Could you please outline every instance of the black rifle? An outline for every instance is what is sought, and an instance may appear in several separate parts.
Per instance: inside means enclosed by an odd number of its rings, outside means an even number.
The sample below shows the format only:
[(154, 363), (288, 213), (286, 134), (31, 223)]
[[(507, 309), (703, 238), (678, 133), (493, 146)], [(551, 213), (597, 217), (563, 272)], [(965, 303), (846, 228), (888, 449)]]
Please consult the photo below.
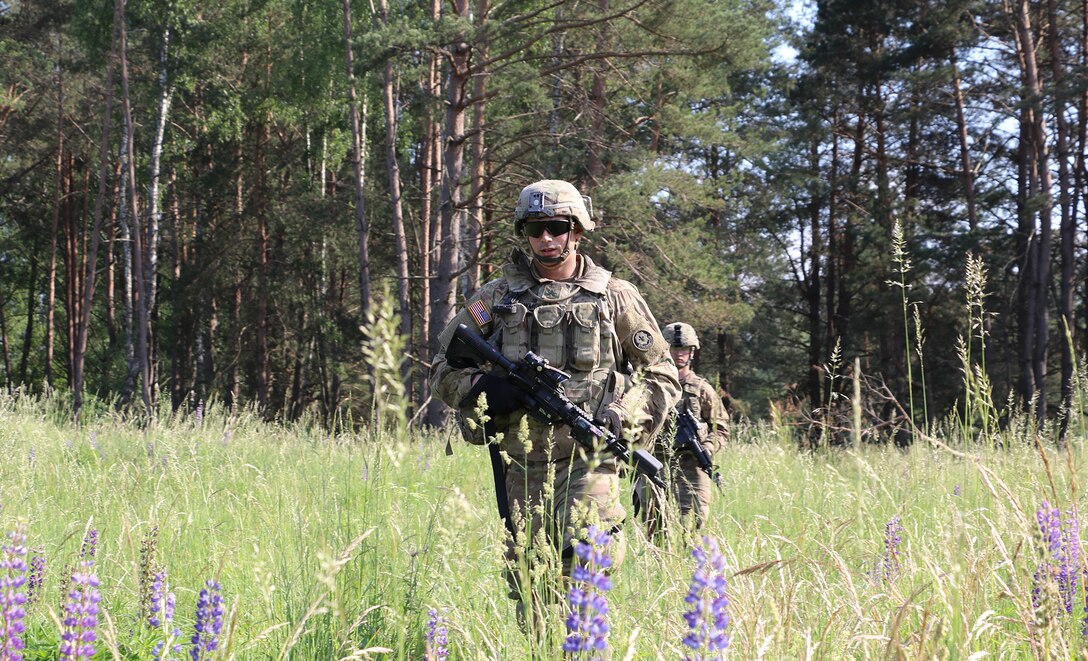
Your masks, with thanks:
[(455, 328), (454, 341), (460, 341), (462, 346), (482, 362), (490, 363), (502, 369), (517, 398), (534, 418), (548, 424), (566, 424), (571, 428), (571, 437), (592, 452), (602, 447), (621, 461), (631, 466), (653, 484), (661, 488), (666, 486), (659, 473), (662, 469), (662, 463), (644, 450), (630, 450), (622, 440), (566, 397), (558, 386), (569, 379), (569, 375), (548, 364), (547, 360), (530, 351), (518, 364), (510, 360), (484, 339), (462, 323)]
[(720, 490), (722, 489), (721, 476), (717, 468), (712, 462), (710, 455), (702, 446), (698, 439), (699, 424), (689, 405), (685, 405), (680, 411), (677, 418), (677, 429), (675, 437), (674, 451), (686, 450), (694, 456), (701, 470), (706, 473)]

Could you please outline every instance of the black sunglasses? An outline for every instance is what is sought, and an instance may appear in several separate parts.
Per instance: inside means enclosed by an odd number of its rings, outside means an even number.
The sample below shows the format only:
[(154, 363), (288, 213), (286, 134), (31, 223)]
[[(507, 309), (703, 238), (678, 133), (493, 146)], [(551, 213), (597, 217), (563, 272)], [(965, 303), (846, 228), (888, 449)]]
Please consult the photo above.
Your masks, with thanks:
[(528, 237), (537, 238), (541, 237), (545, 229), (553, 237), (561, 236), (571, 231), (573, 224), (572, 220), (568, 219), (553, 220), (533, 222), (526, 222), (523, 226), (523, 234)]

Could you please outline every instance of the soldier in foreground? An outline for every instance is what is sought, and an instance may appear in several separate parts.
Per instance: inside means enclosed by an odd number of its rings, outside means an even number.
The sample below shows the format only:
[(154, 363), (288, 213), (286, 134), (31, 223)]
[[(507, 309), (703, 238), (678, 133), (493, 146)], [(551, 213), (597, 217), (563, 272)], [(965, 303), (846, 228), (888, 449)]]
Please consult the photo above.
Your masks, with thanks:
[[(693, 371), (692, 362), (700, 345), (695, 329), (687, 323), (675, 322), (663, 327), (662, 333), (669, 345), (670, 353), (678, 369), (682, 393), (676, 408), (675, 422), (667, 427), (656, 447), (655, 454), (669, 466), (669, 492), (676, 502), (682, 521), (694, 516), (693, 526), (697, 529), (705, 524), (712, 496), (713, 481), (720, 487), (720, 479), (712, 457), (728, 442), (728, 415), (713, 386)], [(636, 499), (644, 509), (643, 516), (651, 535), (667, 531), (667, 510), (643, 481), (636, 481)]]
[[(515, 250), (499, 278), (484, 285), (466, 303), (440, 337), (441, 352), (432, 365), (431, 387), (435, 396), (459, 411), (467, 441), (489, 445), (500, 513), (507, 527), (507, 576), (511, 598), (518, 600), (518, 614), (524, 618), (527, 599), (533, 604), (534, 621), (541, 621), (540, 604), (558, 602), (562, 588), (558, 580), (530, 582), (545, 546), (561, 558), (564, 575), (571, 571), (574, 544), (591, 524), (613, 535), (609, 547), (615, 567), (622, 561), (624, 542), (620, 528), (626, 515), (620, 501), (619, 465), (614, 455), (587, 450), (576, 442), (570, 427), (527, 415), (524, 399), (501, 370), (490, 370), (457, 339), (459, 334), (479, 335), (496, 348), (508, 361), (522, 365), (531, 351), (571, 377), (559, 385), (564, 396), (600, 424), (631, 443), (648, 442), (663, 424), (679, 397), (678, 377), (667, 346), (645, 301), (633, 284), (616, 278), (579, 252), (579, 243), (595, 227), (590, 204), (571, 183), (546, 179), (523, 188), (515, 208), (514, 229), (527, 251)], [(485, 418), (477, 416), (481, 395), (486, 402)]]

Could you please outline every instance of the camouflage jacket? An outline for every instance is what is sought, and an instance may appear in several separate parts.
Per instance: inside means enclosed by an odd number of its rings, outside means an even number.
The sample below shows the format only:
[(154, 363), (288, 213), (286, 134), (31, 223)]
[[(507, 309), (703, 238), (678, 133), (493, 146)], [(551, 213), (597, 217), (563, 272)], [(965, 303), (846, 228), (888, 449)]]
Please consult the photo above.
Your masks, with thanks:
[(700, 441), (712, 456), (728, 442), (728, 414), (720, 398), (711, 384), (705, 379), (690, 371), (680, 382), (682, 390), (681, 398), (677, 406), (678, 410), (685, 406), (690, 406), (695, 418), (701, 422)]
[[(616, 417), (626, 429), (638, 429), (636, 442), (647, 443), (659, 430), (680, 397), (677, 371), (653, 316), (638, 290), (580, 254), (579, 272), (568, 281), (558, 282), (538, 277), (524, 254), (518, 251), (505, 267), (503, 276), (484, 285), (466, 303), (439, 338), (441, 352), (432, 363), (431, 393), (467, 418), (474, 416), (475, 402), (464, 401), (480, 368), (455, 368), (447, 362), (446, 350), (455, 327), (462, 323), (483, 336), (512, 360), (519, 361), (530, 349), (572, 376), (563, 385), (565, 395), (597, 418)], [(567, 428), (548, 425), (528, 418), (528, 444), (517, 438), (524, 411), (494, 419), (497, 432), (503, 433), (503, 448), (514, 457), (565, 459), (576, 446)], [(484, 443), (482, 434), (465, 433), (469, 442)]]

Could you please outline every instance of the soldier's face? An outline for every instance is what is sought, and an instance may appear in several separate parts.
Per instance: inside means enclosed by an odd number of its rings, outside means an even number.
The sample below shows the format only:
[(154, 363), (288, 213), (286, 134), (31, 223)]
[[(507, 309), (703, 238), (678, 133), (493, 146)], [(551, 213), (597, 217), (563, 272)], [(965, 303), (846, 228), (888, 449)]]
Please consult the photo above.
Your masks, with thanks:
[(582, 232), (568, 217), (552, 217), (535, 219), (526, 222), (523, 227), (523, 232), (529, 242), (533, 254), (544, 259), (559, 258), (567, 247), (575, 249)]
[(670, 353), (678, 368), (686, 367), (689, 364), (692, 357), (693, 351), (691, 347), (680, 347), (672, 346), (670, 349)]

